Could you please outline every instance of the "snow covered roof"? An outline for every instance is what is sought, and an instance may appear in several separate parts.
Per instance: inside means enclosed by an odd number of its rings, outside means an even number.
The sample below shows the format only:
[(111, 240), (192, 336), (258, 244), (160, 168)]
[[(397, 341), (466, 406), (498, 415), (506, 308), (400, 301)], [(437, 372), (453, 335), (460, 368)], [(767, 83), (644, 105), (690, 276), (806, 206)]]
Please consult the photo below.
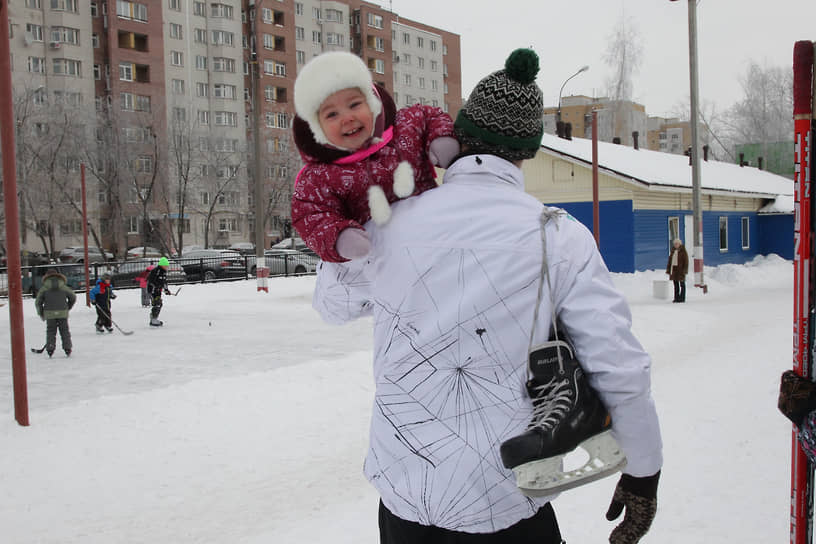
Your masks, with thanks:
[[(598, 142), (598, 154), (599, 168), (618, 177), (651, 187), (681, 188), (692, 189), (692, 169), (687, 156), (634, 148), (606, 142)], [(723, 191), (774, 199), (779, 195), (793, 195), (794, 189), (793, 181), (782, 176), (755, 168), (714, 161), (701, 161), (700, 183), (703, 191)], [(541, 151), (592, 164), (592, 142), (588, 139), (575, 138), (568, 140), (549, 134), (544, 134)]]
[(794, 199), (793, 195), (778, 195), (776, 199), (763, 207), (757, 212), (760, 214), (792, 214), (794, 210)]

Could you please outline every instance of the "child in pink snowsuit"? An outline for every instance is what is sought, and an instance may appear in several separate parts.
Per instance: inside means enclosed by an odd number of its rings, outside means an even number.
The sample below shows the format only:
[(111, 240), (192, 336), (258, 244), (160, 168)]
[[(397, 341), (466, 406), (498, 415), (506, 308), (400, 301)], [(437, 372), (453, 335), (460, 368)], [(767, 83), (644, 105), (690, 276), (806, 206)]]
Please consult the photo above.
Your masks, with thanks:
[(142, 272), (135, 277), (141, 289), (141, 303), (142, 307), (149, 307), (151, 303), (151, 298), (147, 290), (147, 279), (150, 272), (155, 266), (151, 264)]
[(390, 219), (390, 203), (437, 186), (433, 166), (446, 167), (459, 152), (459, 144), (453, 137), (453, 120), (439, 108), (416, 104), (397, 111), (392, 99), (382, 87), (374, 87), (369, 70), (360, 58), (348, 52), (329, 52), (316, 57), (301, 69), (294, 86), (296, 117), (293, 125), (294, 139), (305, 163), (296, 180), (292, 200), (292, 223), (307, 245), (325, 261), (340, 262), (367, 255), (370, 245), (363, 226), (370, 218), (381, 225)]

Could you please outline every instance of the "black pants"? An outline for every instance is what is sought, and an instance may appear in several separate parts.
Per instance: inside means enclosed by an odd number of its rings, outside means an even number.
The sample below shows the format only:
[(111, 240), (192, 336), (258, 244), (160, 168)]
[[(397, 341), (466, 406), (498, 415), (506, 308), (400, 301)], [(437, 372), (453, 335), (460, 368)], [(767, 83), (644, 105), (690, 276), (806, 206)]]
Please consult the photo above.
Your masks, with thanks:
[(56, 344), (56, 337), (57, 331), (59, 331), (61, 339), (62, 346), (64, 350), (69, 351), (72, 349), (72, 342), (67, 318), (46, 319), (46, 351), (50, 354), (55, 350)]
[(685, 281), (680, 281), (674, 280), (674, 302), (685, 302), (686, 292), (686, 286)]
[(112, 328), (111, 316), (110, 312), (110, 308), (104, 308), (99, 305), (95, 305), (97, 316), (96, 324), (97, 328), (103, 327), (107, 329)]
[(157, 290), (152, 293), (151, 298), (151, 319), (157, 319), (160, 314), (163, 303), (162, 298), (162, 290)]
[(432, 526), (426, 526), (399, 518), (390, 512), (381, 501), (379, 511), (380, 544), (563, 544), (554, 510), (549, 503), (539, 509), (535, 515), (498, 532), (489, 534), (478, 534), (459, 532)]

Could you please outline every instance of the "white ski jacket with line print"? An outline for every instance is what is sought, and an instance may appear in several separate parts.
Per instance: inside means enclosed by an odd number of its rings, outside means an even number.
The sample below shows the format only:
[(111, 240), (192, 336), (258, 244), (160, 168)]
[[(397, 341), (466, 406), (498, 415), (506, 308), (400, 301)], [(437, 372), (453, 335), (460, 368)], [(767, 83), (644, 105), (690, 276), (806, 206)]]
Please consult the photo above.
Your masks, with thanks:
[[(373, 315), (375, 396), (370, 431), (370, 445), (363, 472), (378, 490), (387, 509), (403, 519), (463, 532), (482, 533), (496, 532), (530, 516), (551, 498), (529, 499), (518, 491), (512, 471), (503, 468), (499, 453), (500, 443), (525, 431), (533, 409), (525, 389), (527, 356), (541, 272), (542, 250), (540, 223), (542, 204), (524, 192), (522, 171), (511, 163), (491, 155), (472, 155), (459, 158), (446, 172), (442, 186), (393, 205), (392, 221), (383, 226), (365, 225), (373, 246), (368, 258), (344, 263), (321, 263), (312, 304), (327, 322), (338, 323)], [(614, 434), (629, 459), (625, 472), (637, 476), (653, 475), (662, 467), (662, 444), (650, 383), (650, 359), (632, 333), (630, 310), (621, 293), (616, 290), (588, 229), (564, 213), (545, 226), (552, 294), (545, 284), (534, 335), (534, 345), (547, 341), (551, 318), (551, 300), (589, 378), (612, 415)]]

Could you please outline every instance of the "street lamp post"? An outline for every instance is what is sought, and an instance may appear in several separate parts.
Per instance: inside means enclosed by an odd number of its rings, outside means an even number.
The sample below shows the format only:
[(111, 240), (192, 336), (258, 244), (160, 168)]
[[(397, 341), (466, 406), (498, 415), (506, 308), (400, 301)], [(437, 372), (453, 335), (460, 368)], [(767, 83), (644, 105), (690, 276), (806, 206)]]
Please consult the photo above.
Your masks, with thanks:
[(561, 96), (564, 88), (567, 82), (568, 82), (573, 78), (589, 69), (589, 65), (584, 65), (575, 73), (565, 80), (561, 87), (559, 91), (558, 100), (558, 105), (556, 122), (559, 123), (561, 122)]

